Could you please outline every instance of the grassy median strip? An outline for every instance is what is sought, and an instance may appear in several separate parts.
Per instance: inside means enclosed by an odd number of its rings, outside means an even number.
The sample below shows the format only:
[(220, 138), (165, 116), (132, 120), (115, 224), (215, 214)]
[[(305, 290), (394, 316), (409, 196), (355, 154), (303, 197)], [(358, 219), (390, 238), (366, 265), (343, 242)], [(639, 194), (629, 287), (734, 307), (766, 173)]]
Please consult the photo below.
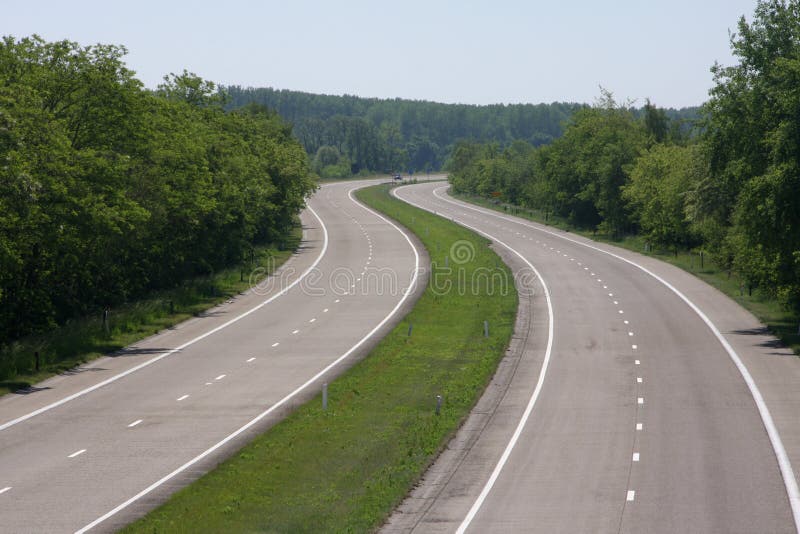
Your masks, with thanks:
[[(452, 223), (391, 198), (387, 186), (376, 186), (358, 192), (359, 199), (391, 216), (418, 235), (430, 253), (434, 268), (428, 288), (405, 319), (364, 359), (329, 385), (329, 407), (323, 412), (319, 396), (297, 410), (198, 481), (175, 494), (167, 503), (127, 528), (127, 532), (369, 532), (378, 527), (412, 487), (461, 423), (488, 383), (511, 338), (518, 300), (511, 273), (488, 246), (488, 241)], [(436, 395), (442, 395), (441, 413), (436, 414)], [(489, 336), (484, 338), (484, 320), (489, 322)]]
[(720, 268), (697, 250), (670, 250), (660, 247), (646, 246), (646, 239), (640, 236), (628, 236), (616, 238), (605, 234), (577, 229), (564, 220), (550, 216), (546, 217), (540, 211), (490, 200), (472, 195), (456, 194), (455, 198), (497, 211), (569, 231), (588, 238), (651, 256), (674, 265), (691, 273), (724, 293), (750, 312), (766, 325), (769, 331), (800, 356), (800, 333), (796, 316), (778, 303), (774, 297), (757, 289), (752, 289), (734, 272)]
[[(120, 349), (190, 318), (248, 289), (251, 284), (281, 266), (298, 247), (302, 236), (302, 230), (299, 223), (281, 246), (259, 246), (254, 249), (252, 261), (246, 265), (227, 268), (212, 275), (188, 280), (179, 287), (154, 293), (148, 297), (109, 310), (108, 319), (104, 322), (101, 314), (72, 320), (43, 334), (31, 336), (0, 346), (0, 395), (22, 389), (91, 360)], [(37, 352), (39, 356), (38, 369), (36, 359)]]

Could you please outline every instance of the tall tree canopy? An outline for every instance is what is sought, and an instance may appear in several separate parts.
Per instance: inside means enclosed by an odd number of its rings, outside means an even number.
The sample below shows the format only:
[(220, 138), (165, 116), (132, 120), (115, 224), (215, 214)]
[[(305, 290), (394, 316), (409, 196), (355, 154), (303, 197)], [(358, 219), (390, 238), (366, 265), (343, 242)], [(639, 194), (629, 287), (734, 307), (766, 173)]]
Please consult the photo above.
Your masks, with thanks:
[[(503, 148), (509, 147), (516, 141), (524, 141), (534, 146), (546, 145), (562, 135), (564, 125), (583, 105), (570, 103), (493, 105), (482, 106), (396, 99), (379, 99), (350, 96), (319, 95), (294, 91), (232, 86), (225, 88), (231, 98), (226, 105), (230, 109), (255, 102), (276, 110), (294, 125), (294, 131), (312, 158), (322, 146), (335, 146), (342, 156), (339, 163), (327, 169), (318, 166), (317, 171), (324, 176), (338, 176), (346, 163), (354, 173), (364, 170), (375, 172), (410, 170), (418, 172), (439, 169), (446, 166), (458, 141), (494, 143)], [(672, 119), (687, 119), (696, 117), (696, 107), (680, 110), (658, 110), (666, 117)], [(681, 120), (674, 120), (675, 132), (685, 133)], [(349, 132), (356, 127), (366, 131), (354, 138)], [(370, 157), (359, 157), (359, 153), (367, 153)], [(645, 110), (632, 110), (637, 115)]]
[(495, 196), (560, 215), (579, 227), (603, 229), (613, 234), (641, 232), (653, 243), (671, 247), (701, 247), (725, 268), (733, 270), (800, 313), (800, 101), (800, 0), (763, 0), (758, 3), (750, 23), (742, 16), (730, 43), (738, 64), (712, 67), (715, 83), (694, 136), (679, 117), (648, 102), (641, 111), (616, 105), (606, 93), (594, 107), (580, 109), (568, 120), (563, 136), (543, 147), (499, 152), (496, 145), (459, 144), (454, 151), (451, 179), (455, 191)]
[(771, 0), (759, 2), (750, 24), (742, 17), (731, 39), (732, 50), (740, 63), (730, 67), (715, 66), (713, 70), (716, 84), (706, 105), (706, 141), (709, 147), (710, 175), (698, 188), (695, 208), (700, 227), (706, 230), (710, 244), (724, 253), (730, 264), (744, 274), (753, 284), (773, 289), (784, 299), (800, 310), (800, 119), (800, 1)]
[(242, 259), (255, 243), (278, 239), (287, 232), (313, 186), (303, 148), (291, 135), (291, 128), (274, 113), (256, 105), (226, 114), (214, 85), (190, 73), (170, 76), (155, 93), (146, 91), (123, 62), (125, 48), (111, 45), (82, 46), (68, 41), (48, 43), (36, 36), (19, 40), (4, 36), (0, 45), (0, 344), (100, 307), (117, 304), (154, 289), (170, 286), (186, 277), (205, 273)]

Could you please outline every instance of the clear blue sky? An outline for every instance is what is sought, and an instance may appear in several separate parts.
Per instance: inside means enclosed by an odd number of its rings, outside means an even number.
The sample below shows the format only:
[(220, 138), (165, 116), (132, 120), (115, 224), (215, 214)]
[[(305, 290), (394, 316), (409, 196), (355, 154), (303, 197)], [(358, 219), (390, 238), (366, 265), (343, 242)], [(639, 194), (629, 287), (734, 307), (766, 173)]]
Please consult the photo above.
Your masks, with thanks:
[(151, 0), (121, 2), (72, 0), (60, 1), (6, 0), (0, 11), (0, 34), (21, 37), (36, 33), (48, 40), (69, 39), (83, 44), (106, 43), (126, 45), (129, 51), (127, 63), (148, 87), (155, 87), (165, 73), (189, 70), (217, 83), (387, 98), (395, 97), (476, 104), (561, 101), (592, 102), (598, 97), (600, 84), (614, 93), (618, 100), (635, 99), (640, 105), (646, 97), (662, 107), (682, 107), (705, 102), (712, 80), (709, 70), (713, 63), (732, 64), (728, 36), (742, 14), (750, 19), (757, 0), (696, 0), (544, 1), (534, 0), (452, 1), (280, 0), (227, 2)]

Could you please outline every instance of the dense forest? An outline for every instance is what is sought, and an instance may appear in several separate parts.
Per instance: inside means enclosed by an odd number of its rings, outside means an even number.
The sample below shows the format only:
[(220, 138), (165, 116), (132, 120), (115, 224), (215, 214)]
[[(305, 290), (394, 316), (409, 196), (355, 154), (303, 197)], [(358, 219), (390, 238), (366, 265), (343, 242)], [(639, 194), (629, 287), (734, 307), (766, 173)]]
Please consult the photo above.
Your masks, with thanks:
[(0, 48), (0, 344), (48, 328), (67, 319), (133, 299), (150, 290), (172, 286), (181, 281), (242, 260), (255, 244), (281, 239), (290, 229), (307, 196), (315, 187), (304, 150), (291, 134), (291, 128), (271, 110), (253, 104), (232, 112), (223, 111), (223, 100), (215, 85), (186, 72), (168, 77), (156, 91), (147, 91), (123, 62), (124, 47), (101, 45), (83, 47), (68, 41), (46, 42), (37, 37), (20, 39), (3, 37)]
[(718, 265), (737, 271), (751, 287), (759, 287), (800, 313), (800, 101), (800, 1), (760, 1), (750, 24), (742, 17), (730, 43), (738, 65), (712, 67), (715, 85), (703, 109), (698, 136), (687, 136), (664, 111), (648, 103), (640, 114), (617, 102), (606, 92), (594, 107), (579, 109), (568, 122), (563, 136), (540, 148), (521, 140), (504, 149), (496, 143), (461, 142), (453, 149), (451, 181), (454, 191), (498, 198), (565, 218), (576, 226), (618, 235), (638, 232), (661, 246), (699, 248), (713, 255)]
[[(520, 139), (536, 147), (548, 143), (562, 135), (564, 122), (585, 105), (568, 103), (496, 105), (482, 106), (438, 103), (397, 99), (375, 99), (352, 96), (332, 96), (266, 88), (255, 89), (234, 86), (225, 88), (229, 98), (227, 107), (231, 110), (254, 102), (275, 110), (293, 125), (294, 132), (310, 156), (314, 170), (324, 178), (344, 177), (361, 172), (422, 172), (441, 169), (446, 165), (457, 141), (494, 142), (504, 147)], [(696, 107), (680, 110), (666, 110), (676, 124), (686, 124), (688, 120), (696, 117)]]

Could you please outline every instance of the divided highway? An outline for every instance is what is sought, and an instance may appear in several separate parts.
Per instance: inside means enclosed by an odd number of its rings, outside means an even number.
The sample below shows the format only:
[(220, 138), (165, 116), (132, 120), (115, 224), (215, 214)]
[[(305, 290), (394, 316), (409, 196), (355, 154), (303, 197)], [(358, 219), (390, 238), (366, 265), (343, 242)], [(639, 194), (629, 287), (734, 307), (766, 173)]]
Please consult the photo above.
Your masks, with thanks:
[(309, 201), (309, 208), (302, 215), (304, 238), (300, 251), (266, 284), (173, 329), (147, 339), (115, 356), (95, 360), (68, 376), (58, 376), (23, 394), (8, 395), (0, 400), (0, 532), (40, 532), (111, 531), (160, 503), (169, 493), (201, 475), (252, 436), (284, 416), (291, 407), (319, 391), (320, 384), (348, 366), (397, 321), (422, 286), (417, 279), (421, 253), (413, 238), (378, 214), (356, 202), (349, 193), (368, 181), (325, 185)]
[(797, 533), (797, 480), (791, 466), (800, 467), (800, 361), (787, 350), (777, 348), (758, 322), (731, 300), (689, 274), (656, 260), (452, 199), (442, 183), (401, 187), (394, 191), (398, 198), (456, 221), (491, 238), (516, 272), (536, 281), (532, 298), (523, 298), (512, 363), (501, 370), (489, 390), (495, 401), (484, 400), (419, 486), (385, 525), (384, 532), (660, 532)]

